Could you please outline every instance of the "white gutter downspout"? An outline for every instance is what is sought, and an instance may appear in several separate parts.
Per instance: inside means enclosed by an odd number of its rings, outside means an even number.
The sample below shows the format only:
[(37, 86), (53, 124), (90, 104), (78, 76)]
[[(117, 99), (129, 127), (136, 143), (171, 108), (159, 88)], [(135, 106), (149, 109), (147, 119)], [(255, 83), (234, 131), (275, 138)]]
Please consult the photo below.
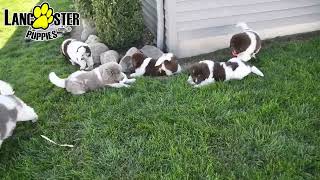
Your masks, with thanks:
[(163, 50), (164, 46), (164, 1), (166, 0), (157, 0), (157, 47), (162, 50)]

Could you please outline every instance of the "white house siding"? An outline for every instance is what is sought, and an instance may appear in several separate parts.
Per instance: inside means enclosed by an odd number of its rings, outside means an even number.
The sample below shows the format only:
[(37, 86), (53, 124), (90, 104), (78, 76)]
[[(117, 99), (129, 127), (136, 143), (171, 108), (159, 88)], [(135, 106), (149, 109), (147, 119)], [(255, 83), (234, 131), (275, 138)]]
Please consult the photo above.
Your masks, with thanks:
[(142, 10), (145, 23), (149, 30), (155, 35), (156, 35), (157, 31), (157, 5), (156, 0), (142, 0)]
[(320, 30), (320, 0), (165, 0), (165, 40), (168, 50), (174, 53), (179, 57), (186, 57), (211, 52), (223, 48), (228, 47), (230, 38), (232, 34), (242, 31), (234, 26), (236, 23), (242, 21), (247, 22), (250, 27), (258, 32), (263, 39), (292, 34), (317, 30)]

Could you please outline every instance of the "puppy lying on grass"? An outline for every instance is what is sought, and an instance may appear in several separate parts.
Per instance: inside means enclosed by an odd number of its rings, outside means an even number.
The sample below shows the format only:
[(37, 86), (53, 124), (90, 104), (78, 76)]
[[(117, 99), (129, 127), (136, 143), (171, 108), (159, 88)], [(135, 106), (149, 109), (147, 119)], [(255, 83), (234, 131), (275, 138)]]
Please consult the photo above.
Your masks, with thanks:
[(16, 123), (20, 121), (30, 121), (35, 122), (38, 118), (37, 114), (35, 113), (34, 109), (25, 104), (22, 100), (15, 96), (14, 93), (13, 89), (9, 84), (5, 82), (0, 80), (0, 147), (2, 146), (1, 145), (4, 140), (12, 135), (12, 133), (16, 126)]
[(147, 58), (144, 54), (140, 53), (134, 53), (132, 57), (132, 64), (135, 71), (134, 73), (130, 75), (130, 77), (149, 76), (170, 76), (181, 72), (181, 68), (179, 64), (178, 64), (175, 56), (171, 53), (164, 54), (157, 60), (151, 58)]
[(113, 87), (118, 88), (125, 87), (129, 87), (128, 83), (129, 84), (135, 82), (135, 79), (128, 79), (126, 75), (121, 72), (121, 67), (119, 64), (112, 62), (101, 65), (98, 67), (91, 71), (79, 71), (72, 73), (69, 77), (65, 79), (60, 79), (53, 71), (49, 75), (49, 80), (55, 85), (61, 88), (65, 88), (69, 92), (75, 95), (83, 94), (89, 91), (104, 87)]
[(240, 80), (247, 76), (251, 73), (253, 73), (263, 77), (264, 75), (259, 69), (254, 66), (252, 66), (241, 60), (237, 58), (233, 58), (226, 62), (219, 62), (207, 60), (201, 61), (200, 62), (193, 65), (192, 66), (189, 70), (189, 74), (190, 74), (188, 81), (191, 85), (194, 85), (194, 87), (199, 87), (213, 83), (217, 81)]

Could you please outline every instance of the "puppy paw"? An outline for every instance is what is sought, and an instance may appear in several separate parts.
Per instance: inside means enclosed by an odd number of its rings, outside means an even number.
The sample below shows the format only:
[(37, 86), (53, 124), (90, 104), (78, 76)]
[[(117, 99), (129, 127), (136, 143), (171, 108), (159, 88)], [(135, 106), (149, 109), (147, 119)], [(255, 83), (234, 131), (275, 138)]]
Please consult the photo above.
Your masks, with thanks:
[(130, 78), (142, 76), (136, 73), (133, 73), (129, 75)]
[(37, 122), (38, 118), (39, 118), (37, 114), (34, 112), (34, 118), (32, 119), (32, 123), (33, 123)]
[(32, 123), (36, 123), (38, 119), (37, 117), (37, 119), (34, 119), (33, 118)]
[(194, 87), (192, 88), (200, 88), (206, 85), (202, 84), (196, 84), (192, 86)]
[(127, 79), (126, 83), (130, 84), (135, 82), (137, 80), (134, 78), (130, 79)]
[(190, 75), (187, 81), (190, 85), (196, 85), (196, 84), (193, 80), (191, 76)]
[(123, 84), (123, 87), (128, 88), (131, 86), (127, 84)]

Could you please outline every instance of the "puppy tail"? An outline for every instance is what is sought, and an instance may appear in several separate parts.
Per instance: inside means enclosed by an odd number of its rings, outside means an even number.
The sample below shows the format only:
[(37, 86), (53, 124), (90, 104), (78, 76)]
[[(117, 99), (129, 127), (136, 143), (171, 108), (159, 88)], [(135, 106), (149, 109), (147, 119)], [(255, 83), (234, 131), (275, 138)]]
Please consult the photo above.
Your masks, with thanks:
[(251, 68), (251, 72), (259, 76), (264, 77), (264, 75), (257, 67), (253, 66)]
[(13, 89), (11, 85), (5, 82), (0, 80), (0, 94), (3, 95), (13, 95), (14, 93)]
[(251, 28), (249, 28), (249, 26), (244, 22), (241, 22), (237, 23), (236, 27), (240, 27), (243, 31), (251, 30)]
[(49, 78), (50, 82), (58, 87), (63, 88), (65, 88), (65, 79), (62, 79), (57, 76), (54, 72), (52, 72), (49, 74)]

